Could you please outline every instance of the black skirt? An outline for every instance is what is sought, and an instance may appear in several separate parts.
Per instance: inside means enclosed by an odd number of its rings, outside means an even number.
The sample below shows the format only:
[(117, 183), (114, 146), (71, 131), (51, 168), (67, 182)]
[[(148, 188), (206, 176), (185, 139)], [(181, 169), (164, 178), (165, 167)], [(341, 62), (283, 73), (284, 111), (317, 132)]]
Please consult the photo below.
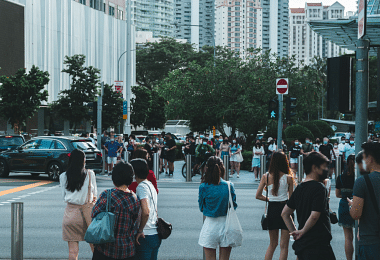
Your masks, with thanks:
[[(286, 205), (286, 201), (282, 202), (269, 202), (268, 205), (268, 210), (267, 214), (268, 222), (268, 230), (276, 230), (281, 229), (288, 230), (281, 216), (282, 211), (285, 205)], [(294, 215), (293, 218), (294, 220)]]

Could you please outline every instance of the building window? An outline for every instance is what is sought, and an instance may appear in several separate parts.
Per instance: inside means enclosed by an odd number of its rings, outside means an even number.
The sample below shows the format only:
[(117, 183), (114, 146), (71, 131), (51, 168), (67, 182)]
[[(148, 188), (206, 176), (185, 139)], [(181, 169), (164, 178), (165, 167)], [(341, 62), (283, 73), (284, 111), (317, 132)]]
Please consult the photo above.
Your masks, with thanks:
[(235, 28), (235, 31), (240, 31), (240, 28)]
[(240, 21), (240, 17), (235, 17), (235, 21)]
[(84, 5), (86, 5), (86, 0), (79, 0), (79, 4), (80, 3)]
[(240, 43), (235, 43), (235, 47), (240, 47)]
[(239, 42), (241, 40), (239, 38), (235, 38), (235, 42)]
[(240, 33), (235, 33), (235, 37), (240, 37)]
[(240, 5), (240, 2), (235, 2), (235, 5)]
[(240, 7), (235, 7), (235, 11), (240, 11)]
[(240, 12), (235, 12), (235, 16), (240, 16)]
[(235, 26), (240, 26), (240, 23), (235, 23)]
[(123, 20), (123, 11), (118, 9), (118, 19)]
[(115, 7), (111, 6), (109, 6), (109, 15), (111, 16), (115, 16)]

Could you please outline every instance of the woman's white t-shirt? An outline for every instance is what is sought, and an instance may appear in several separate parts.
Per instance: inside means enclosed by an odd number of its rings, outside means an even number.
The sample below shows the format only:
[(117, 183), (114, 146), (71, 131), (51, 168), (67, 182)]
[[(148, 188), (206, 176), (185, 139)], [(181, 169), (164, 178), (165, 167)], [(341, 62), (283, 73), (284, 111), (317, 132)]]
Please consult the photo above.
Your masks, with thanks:
[(146, 180), (145, 180), (139, 184), (136, 189), (136, 194), (140, 200), (147, 199), (149, 208), (149, 218), (143, 230), (145, 236), (146, 235), (156, 235), (157, 233), (157, 217), (158, 219), (157, 212), (157, 193), (154, 187), (150, 181)]
[[(81, 205), (85, 204), (88, 193), (89, 179), (89, 178), (88, 174), (87, 174), (82, 187), (79, 191), (75, 190), (76, 191), (72, 192), (66, 189), (67, 179), (66, 171), (60, 175), (60, 184), (62, 192), (63, 197), (65, 202), (68, 203), (79, 205)], [(91, 174), (91, 198), (93, 197), (97, 197), (97, 191), (96, 178), (94, 172), (90, 170), (87, 172)]]
[(262, 152), (263, 155), (264, 153), (264, 148), (261, 146), (260, 148), (256, 148), (256, 146), (254, 146), (253, 149), (253, 158), (260, 158), (260, 155), (254, 154), (257, 152)]

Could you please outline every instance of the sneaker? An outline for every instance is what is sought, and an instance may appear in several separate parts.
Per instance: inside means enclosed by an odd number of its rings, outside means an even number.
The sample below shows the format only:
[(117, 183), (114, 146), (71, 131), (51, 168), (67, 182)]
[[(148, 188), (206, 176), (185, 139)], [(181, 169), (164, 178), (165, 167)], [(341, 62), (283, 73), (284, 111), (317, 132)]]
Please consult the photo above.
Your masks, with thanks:
[(230, 174), (229, 177), (232, 178), (234, 176)]
[(173, 172), (169, 172), (169, 176), (173, 176)]
[(237, 177), (238, 178), (240, 178), (238, 174)]
[(168, 173), (166, 170), (165, 174), (167, 175)]

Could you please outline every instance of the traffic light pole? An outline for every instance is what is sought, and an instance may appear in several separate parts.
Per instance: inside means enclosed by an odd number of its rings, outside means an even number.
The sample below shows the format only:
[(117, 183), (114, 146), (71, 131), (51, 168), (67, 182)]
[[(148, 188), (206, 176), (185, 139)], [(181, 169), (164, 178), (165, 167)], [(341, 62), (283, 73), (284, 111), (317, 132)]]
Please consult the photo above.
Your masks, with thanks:
[[(101, 92), (99, 96), (98, 95), (97, 110), (97, 146), (100, 151), (101, 151), (101, 143), (102, 125), (102, 99), (104, 92), (104, 82), (102, 82), (101, 85)], [(104, 157), (103, 158), (104, 160)]]
[(283, 120), (282, 112), (283, 110), (283, 94), (278, 94), (278, 99), (279, 103), (278, 108), (279, 108), (278, 115), (278, 127), (277, 144), (277, 150), (283, 149), (282, 148), (282, 138)]

